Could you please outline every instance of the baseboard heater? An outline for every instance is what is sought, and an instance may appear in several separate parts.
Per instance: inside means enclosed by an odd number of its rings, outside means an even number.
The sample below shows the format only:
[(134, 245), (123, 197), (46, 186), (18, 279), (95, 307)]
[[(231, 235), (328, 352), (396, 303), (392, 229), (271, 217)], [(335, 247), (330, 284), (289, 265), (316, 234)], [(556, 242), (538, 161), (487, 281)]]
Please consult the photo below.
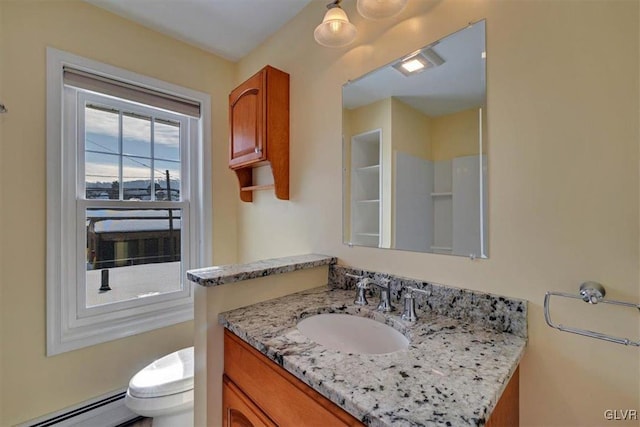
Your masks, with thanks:
[(128, 409), (123, 402), (127, 391), (119, 391), (98, 397), (82, 403), (42, 417), (17, 426), (18, 427), (46, 427), (50, 426), (61, 427), (81, 426), (102, 427), (114, 427), (126, 425), (136, 420), (139, 416)]

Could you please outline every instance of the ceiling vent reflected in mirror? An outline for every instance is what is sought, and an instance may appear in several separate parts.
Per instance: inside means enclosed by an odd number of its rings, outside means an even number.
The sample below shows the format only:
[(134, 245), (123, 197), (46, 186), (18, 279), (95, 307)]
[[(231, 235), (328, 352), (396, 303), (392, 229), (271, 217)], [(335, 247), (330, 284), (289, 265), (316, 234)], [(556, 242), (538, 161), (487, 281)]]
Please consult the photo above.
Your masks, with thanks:
[(394, 69), (406, 76), (410, 76), (421, 72), (433, 67), (441, 66), (446, 61), (431, 48), (433, 47), (429, 47), (415, 53), (411, 54), (392, 65)]

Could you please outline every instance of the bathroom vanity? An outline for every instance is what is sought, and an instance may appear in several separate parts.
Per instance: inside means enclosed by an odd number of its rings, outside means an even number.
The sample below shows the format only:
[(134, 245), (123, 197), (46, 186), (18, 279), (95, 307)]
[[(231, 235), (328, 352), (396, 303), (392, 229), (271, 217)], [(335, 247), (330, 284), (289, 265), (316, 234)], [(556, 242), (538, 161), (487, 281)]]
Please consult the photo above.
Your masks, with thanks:
[[(219, 322), (225, 327), (224, 396), (224, 425), (366, 425), (381, 426), (404, 425), (518, 425), (518, 366), (526, 345), (526, 301), (508, 298), (335, 265), (336, 259), (325, 257), (330, 264), (328, 286), (304, 291), (223, 313)], [(370, 354), (332, 350), (308, 338), (296, 327), (300, 321), (322, 313), (336, 313), (369, 318), (393, 328), (409, 339), (409, 348), (384, 354)], [(385, 313), (377, 312), (378, 291), (368, 291), (369, 304), (365, 306), (354, 305), (356, 280), (349, 274), (379, 281), (388, 280), (392, 303), (398, 307), (397, 311)], [(305, 268), (292, 257), (285, 262), (281, 259), (262, 261), (261, 267), (249, 266), (250, 272), (243, 272), (243, 266), (231, 266), (229, 272), (235, 279), (257, 277)], [(423, 290), (427, 295), (416, 298), (418, 321), (401, 320), (402, 300), (408, 286)], [(208, 287), (227, 279), (223, 268), (190, 272), (190, 279)], [(324, 262), (314, 256), (302, 256), (307, 261)]]
[[(400, 320), (398, 314), (384, 315), (375, 311), (375, 305), (363, 309), (352, 304), (354, 292), (345, 290), (320, 288), (299, 293), (223, 314), (221, 320), (227, 329), (225, 340), (225, 372), (228, 382), (236, 385), (278, 425), (306, 425), (291, 421), (293, 406), (274, 380), (262, 380), (262, 371), (278, 372), (272, 365), (282, 368), (366, 425), (477, 425), (481, 425), (491, 418), (499, 400), (509, 421), (505, 425), (517, 425), (518, 400), (506, 396), (517, 396), (517, 365), (527, 340), (512, 334), (492, 331), (440, 315), (426, 315), (412, 324)], [(355, 354), (331, 350), (308, 339), (295, 327), (300, 319), (320, 313), (337, 313), (373, 318), (396, 328), (410, 339), (409, 349), (387, 354)], [(325, 418), (330, 425), (357, 425), (350, 417), (338, 423)], [(322, 416), (326, 410), (323, 406), (319, 411), (303, 410), (299, 415), (307, 418), (311, 412)], [(226, 414), (232, 413), (235, 408), (227, 403)], [(500, 398), (508, 388), (504, 403)], [(307, 425), (316, 425), (309, 417)]]

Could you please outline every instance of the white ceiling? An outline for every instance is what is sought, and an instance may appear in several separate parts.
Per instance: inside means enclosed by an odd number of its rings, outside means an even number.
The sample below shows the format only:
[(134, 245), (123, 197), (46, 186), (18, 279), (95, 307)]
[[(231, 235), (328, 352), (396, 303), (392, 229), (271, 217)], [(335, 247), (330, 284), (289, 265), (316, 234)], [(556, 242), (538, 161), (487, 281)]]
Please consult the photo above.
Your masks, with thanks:
[(183, 41), (197, 46), (232, 61), (237, 61), (259, 45), (306, 6), (312, 0), (84, 0), (90, 3), (148, 27)]

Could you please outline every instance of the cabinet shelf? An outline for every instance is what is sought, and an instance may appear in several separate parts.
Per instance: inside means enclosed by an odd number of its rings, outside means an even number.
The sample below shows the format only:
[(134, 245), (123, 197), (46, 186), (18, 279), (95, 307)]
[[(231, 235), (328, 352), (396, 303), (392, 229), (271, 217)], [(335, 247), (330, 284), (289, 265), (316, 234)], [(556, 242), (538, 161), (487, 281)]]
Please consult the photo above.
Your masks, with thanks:
[(376, 237), (379, 237), (379, 233), (373, 233), (359, 232), (354, 233), (358, 236)]
[(244, 187), (241, 187), (241, 191), (257, 191), (261, 190), (274, 189), (276, 185), (272, 184), (269, 184), (265, 185), (256, 185)]
[(440, 246), (430, 246), (431, 250), (436, 251), (440, 251), (445, 252), (445, 251), (449, 252), (452, 251), (452, 247)]
[(357, 203), (364, 204), (379, 204), (380, 202), (380, 200), (378, 199), (367, 199), (363, 200), (356, 200)]
[(359, 172), (379, 172), (380, 166), (379, 164), (375, 164), (377, 165), (373, 165), (361, 167), (356, 168), (356, 171)]
[(433, 197), (452, 197), (453, 193), (451, 192), (432, 192), (431, 195)]

